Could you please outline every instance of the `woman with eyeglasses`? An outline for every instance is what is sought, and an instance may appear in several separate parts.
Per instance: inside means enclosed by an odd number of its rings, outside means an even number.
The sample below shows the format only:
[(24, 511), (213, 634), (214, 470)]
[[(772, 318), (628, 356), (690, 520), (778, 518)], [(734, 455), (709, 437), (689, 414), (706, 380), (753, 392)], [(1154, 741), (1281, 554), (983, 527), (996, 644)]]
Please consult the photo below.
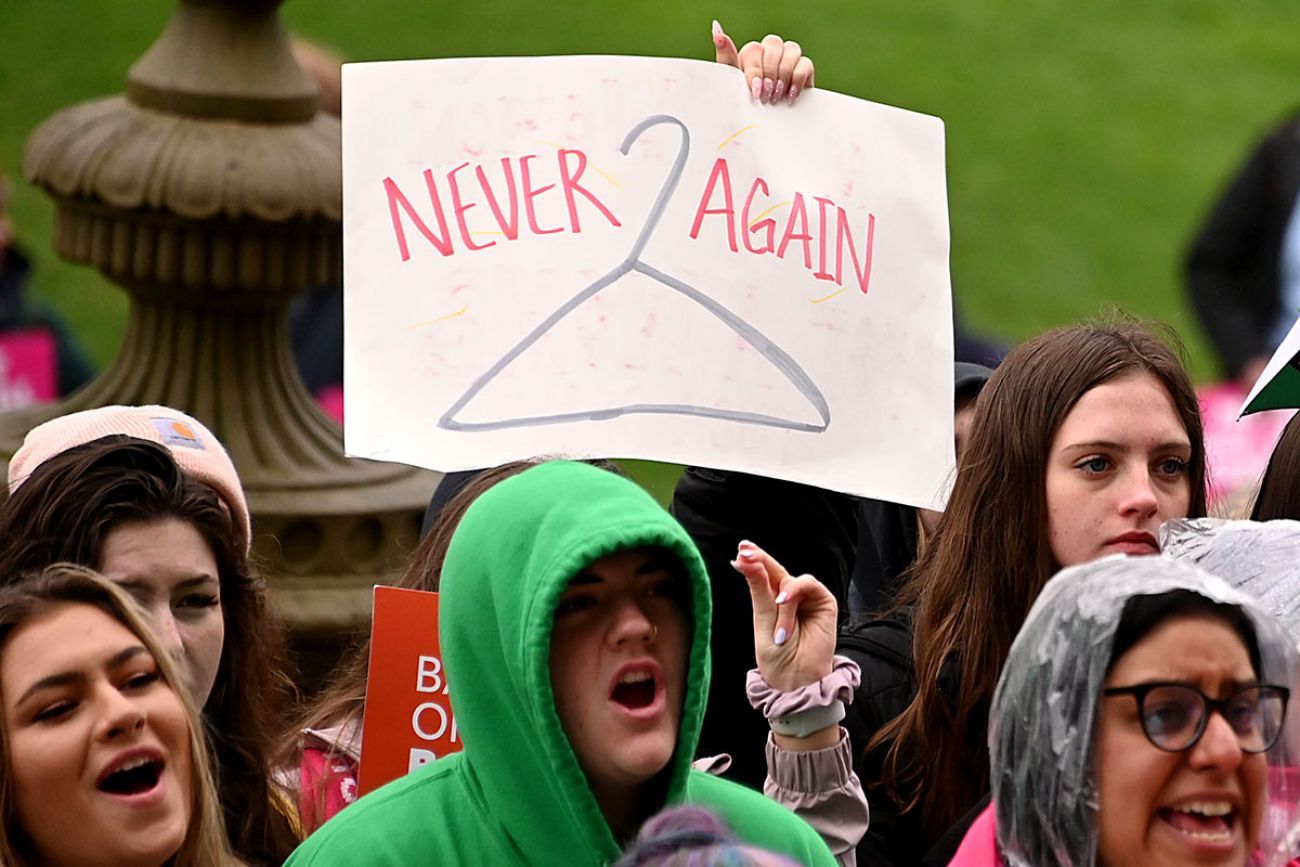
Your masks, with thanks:
[(1296, 856), (1296, 841), (1290, 838), (1300, 793), (1293, 768), (1300, 734), (1286, 707), (1300, 671), (1295, 644), (1276, 621), (1253, 601), (1193, 565), (1166, 559), (1117, 556), (1060, 571), (1044, 588), (1013, 645), (995, 694), (990, 723), (992, 805), (973, 825), (951, 865), (1026, 867), (1171, 867), (1191, 864), (1230, 867), (1286, 865)]

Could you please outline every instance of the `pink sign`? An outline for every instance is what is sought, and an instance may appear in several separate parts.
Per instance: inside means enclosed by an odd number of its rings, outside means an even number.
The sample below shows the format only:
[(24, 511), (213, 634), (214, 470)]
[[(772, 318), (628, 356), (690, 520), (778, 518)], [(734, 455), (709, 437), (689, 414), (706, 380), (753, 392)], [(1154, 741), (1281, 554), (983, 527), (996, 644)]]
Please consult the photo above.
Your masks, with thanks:
[(35, 328), (0, 334), (0, 411), (17, 409), (54, 400), (57, 396), (57, 348), (53, 335), (45, 329)]

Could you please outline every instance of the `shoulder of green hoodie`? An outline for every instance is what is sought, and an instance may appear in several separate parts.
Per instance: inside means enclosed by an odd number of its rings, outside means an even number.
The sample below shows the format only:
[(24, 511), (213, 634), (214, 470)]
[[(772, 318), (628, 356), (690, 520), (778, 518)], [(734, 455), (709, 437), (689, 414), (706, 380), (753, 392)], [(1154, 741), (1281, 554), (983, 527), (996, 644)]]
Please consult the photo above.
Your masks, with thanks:
[[(612, 860), (595, 851), (576, 852), (560, 847), (522, 852), (488, 806), (477, 794), (468, 768), (451, 755), (393, 782), (346, 808), (309, 837), (287, 862), (286, 867), (331, 867), (356, 864), (362, 855), (366, 864), (381, 867), (433, 865), (457, 863), (564, 865), (603, 865)], [(748, 788), (693, 770), (688, 777), (683, 802), (705, 807), (717, 813), (745, 843), (784, 854), (809, 867), (831, 867), (837, 863), (818, 833), (787, 809)]]

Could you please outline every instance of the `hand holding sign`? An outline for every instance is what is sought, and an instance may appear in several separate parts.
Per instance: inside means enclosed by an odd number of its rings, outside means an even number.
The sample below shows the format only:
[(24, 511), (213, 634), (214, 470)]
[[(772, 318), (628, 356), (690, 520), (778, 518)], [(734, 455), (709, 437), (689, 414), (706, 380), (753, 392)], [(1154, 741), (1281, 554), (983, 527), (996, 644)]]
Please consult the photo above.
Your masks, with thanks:
[(714, 19), (713, 28), (716, 62), (738, 68), (744, 73), (754, 99), (767, 103), (775, 103), (786, 97), (792, 105), (802, 90), (813, 87), (814, 69), (811, 59), (803, 55), (801, 45), (770, 33), (761, 43), (750, 41), (738, 52), (733, 41), (723, 30), (719, 22)]

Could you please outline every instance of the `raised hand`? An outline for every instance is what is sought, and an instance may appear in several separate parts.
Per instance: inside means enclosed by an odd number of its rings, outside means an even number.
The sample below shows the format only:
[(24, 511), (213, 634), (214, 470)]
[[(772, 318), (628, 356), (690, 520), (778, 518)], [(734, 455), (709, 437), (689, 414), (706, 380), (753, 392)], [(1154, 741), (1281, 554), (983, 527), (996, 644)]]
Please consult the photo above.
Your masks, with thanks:
[(814, 86), (814, 66), (811, 59), (803, 55), (801, 47), (797, 42), (785, 40), (774, 34), (769, 34), (760, 42), (751, 41), (738, 51), (734, 42), (723, 30), (719, 22), (714, 20), (712, 26), (716, 62), (742, 69), (753, 98), (767, 105), (785, 99), (793, 103), (801, 91)]
[(758, 668), (766, 683), (783, 692), (789, 692), (822, 679), (832, 671), (837, 629), (837, 603), (832, 593), (811, 575), (790, 576), (782, 565), (755, 544), (746, 541), (739, 544), (737, 557), (731, 565), (746, 578), (751, 595), (754, 615), (754, 640)]

